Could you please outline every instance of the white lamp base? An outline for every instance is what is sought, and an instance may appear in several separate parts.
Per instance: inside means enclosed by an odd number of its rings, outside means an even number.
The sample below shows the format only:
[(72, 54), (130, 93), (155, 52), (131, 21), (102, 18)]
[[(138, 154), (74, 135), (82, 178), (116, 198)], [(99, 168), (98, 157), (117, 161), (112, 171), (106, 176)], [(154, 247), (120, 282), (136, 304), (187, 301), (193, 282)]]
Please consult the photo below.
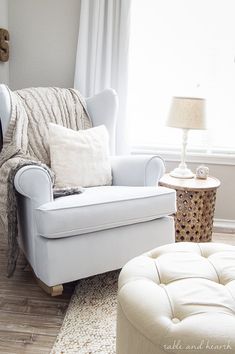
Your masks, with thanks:
[(187, 143), (188, 129), (183, 129), (182, 149), (181, 156), (181, 161), (178, 167), (174, 169), (174, 170), (170, 172), (170, 176), (177, 178), (187, 179), (194, 178), (194, 176), (193, 172), (189, 169), (188, 169), (185, 161), (186, 149)]
[(174, 170), (170, 172), (170, 176), (177, 178), (187, 179), (192, 178), (194, 178), (194, 175), (192, 171), (186, 167), (187, 168), (183, 168), (179, 166), (180, 167), (175, 168)]

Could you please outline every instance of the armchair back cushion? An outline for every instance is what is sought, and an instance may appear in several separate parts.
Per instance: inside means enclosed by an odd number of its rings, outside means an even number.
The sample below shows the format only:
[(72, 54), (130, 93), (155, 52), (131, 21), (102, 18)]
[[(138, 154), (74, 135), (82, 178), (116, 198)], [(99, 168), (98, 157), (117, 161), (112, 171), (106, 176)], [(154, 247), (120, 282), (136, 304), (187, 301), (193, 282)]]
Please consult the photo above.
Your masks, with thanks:
[(86, 105), (78, 91), (71, 89), (66, 89), (46, 87), (44, 88), (33, 88), (23, 89), (15, 92), (20, 99), (18, 100), (17, 105), (21, 111), (21, 114), (25, 114), (24, 118), (28, 123), (27, 129), (28, 145), (28, 152), (31, 157), (36, 159), (49, 166), (50, 166), (49, 146), (48, 142), (49, 134), (49, 123), (55, 123), (74, 130), (86, 129), (92, 127), (92, 123), (86, 110)]
[[(109, 134), (110, 153), (113, 155), (115, 154), (116, 130), (116, 119), (118, 107), (118, 98), (116, 92), (112, 89), (107, 89), (92, 97), (85, 98), (86, 107), (92, 122), (91, 126), (96, 126), (104, 124), (108, 130)], [(12, 104), (11, 94), (11, 90), (4, 84), (0, 84), (0, 118), (2, 129), (3, 136), (5, 136), (8, 127), (11, 114)], [(72, 129), (74, 127), (67, 127)]]
[(2, 131), (2, 135), (4, 136), (7, 129), (11, 113), (11, 103), (10, 92), (9, 88), (5, 85), (4, 84), (0, 84), (0, 116)]

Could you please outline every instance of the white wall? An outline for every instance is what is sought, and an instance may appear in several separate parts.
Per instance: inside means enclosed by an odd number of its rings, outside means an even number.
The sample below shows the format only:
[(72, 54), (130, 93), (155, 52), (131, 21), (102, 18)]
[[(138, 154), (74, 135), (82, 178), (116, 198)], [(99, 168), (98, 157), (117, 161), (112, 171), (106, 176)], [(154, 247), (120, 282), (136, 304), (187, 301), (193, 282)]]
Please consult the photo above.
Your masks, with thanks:
[(10, 88), (16, 89), (33, 86), (48, 86), (73, 87), (76, 50), (80, 7), (80, 0), (9, 0), (9, 25), (11, 38), (10, 83)]
[[(0, 28), (3, 28), (8, 29), (8, 1), (6, 0), (0, 0)], [(9, 84), (9, 62), (0, 62), (0, 83)]]

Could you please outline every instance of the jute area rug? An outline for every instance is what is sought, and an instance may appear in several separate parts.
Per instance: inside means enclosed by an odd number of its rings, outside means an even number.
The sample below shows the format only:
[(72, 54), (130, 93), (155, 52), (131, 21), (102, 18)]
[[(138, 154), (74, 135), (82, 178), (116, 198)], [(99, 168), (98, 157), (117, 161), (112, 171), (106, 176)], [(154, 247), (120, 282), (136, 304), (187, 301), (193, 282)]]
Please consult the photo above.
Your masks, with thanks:
[(50, 354), (92, 354), (96, 353), (109, 354), (115, 354), (116, 328), (117, 283), (119, 271), (114, 271), (78, 281), (77, 285), (68, 308), (63, 324)]

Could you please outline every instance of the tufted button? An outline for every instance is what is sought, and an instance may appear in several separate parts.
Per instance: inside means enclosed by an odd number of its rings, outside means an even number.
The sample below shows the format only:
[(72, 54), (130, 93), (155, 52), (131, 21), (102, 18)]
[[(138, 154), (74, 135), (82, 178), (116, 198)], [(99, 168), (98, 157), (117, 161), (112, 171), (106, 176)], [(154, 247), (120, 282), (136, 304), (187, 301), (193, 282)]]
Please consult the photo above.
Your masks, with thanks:
[(174, 324), (179, 323), (181, 321), (177, 318), (173, 318), (172, 321)]
[(162, 283), (159, 284), (160, 287), (164, 287), (166, 285)]

